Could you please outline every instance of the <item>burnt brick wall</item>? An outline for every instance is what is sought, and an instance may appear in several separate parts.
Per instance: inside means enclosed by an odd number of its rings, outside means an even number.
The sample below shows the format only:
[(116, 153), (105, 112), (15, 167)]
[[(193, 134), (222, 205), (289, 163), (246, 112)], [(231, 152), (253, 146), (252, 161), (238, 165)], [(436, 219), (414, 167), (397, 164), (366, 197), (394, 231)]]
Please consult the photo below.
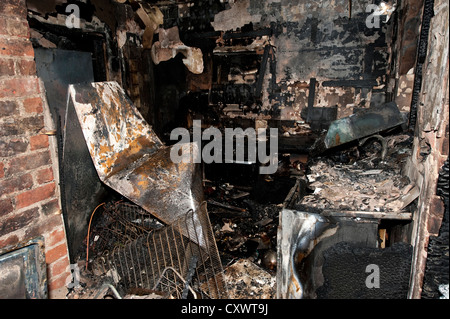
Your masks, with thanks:
[(64, 298), (67, 291), (65, 287), (70, 274), (70, 270), (65, 231), (59, 203), (59, 191), (53, 167), (56, 162), (54, 154), (51, 150), (53, 137), (44, 134), (48, 128), (47, 106), (44, 93), (36, 73), (33, 48), (29, 38), (30, 34), (27, 19), (26, 0), (1, 0), (0, 5), (0, 248), (5, 249), (20, 242), (29, 240), (42, 235), (45, 239), (45, 248), (49, 294), (49, 298)]

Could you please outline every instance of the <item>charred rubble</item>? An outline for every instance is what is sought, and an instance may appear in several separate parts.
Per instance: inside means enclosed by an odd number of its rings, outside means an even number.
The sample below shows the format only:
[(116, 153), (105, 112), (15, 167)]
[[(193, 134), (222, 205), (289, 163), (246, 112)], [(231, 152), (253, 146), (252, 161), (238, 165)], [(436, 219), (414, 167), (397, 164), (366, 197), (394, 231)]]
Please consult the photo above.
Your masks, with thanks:
[(448, 292), (448, 8), (444, 0), (363, 1), (331, 0), (318, 1), (185, 0), (2, 0), (0, 9), (0, 297), (91, 299), (216, 299), (440, 298)]

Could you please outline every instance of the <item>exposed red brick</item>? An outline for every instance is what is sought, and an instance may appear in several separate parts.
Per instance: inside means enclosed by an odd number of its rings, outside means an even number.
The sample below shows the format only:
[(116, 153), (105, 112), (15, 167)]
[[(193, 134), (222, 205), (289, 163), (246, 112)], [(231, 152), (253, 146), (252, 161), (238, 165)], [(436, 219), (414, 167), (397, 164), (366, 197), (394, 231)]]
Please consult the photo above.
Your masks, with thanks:
[(48, 247), (52, 247), (59, 243), (60, 243), (66, 240), (64, 228), (63, 230), (62, 226), (60, 229), (55, 230), (48, 235), (48, 238), (45, 244), (47, 248)]
[(34, 135), (42, 129), (44, 128), (44, 119), (43, 114), (39, 116), (35, 116), (26, 118), (16, 117), (11, 120), (13, 121), (6, 121), (2, 124), (2, 128), (0, 131), (0, 138), (3, 136), (10, 137), (12, 136)]
[(24, 20), (17, 17), (1, 17), (0, 15), (0, 35), (6, 35), (11, 36), (24, 37), (29, 38), (29, 30), (27, 21)]
[(28, 238), (34, 238), (43, 234), (46, 234), (52, 231), (56, 228), (61, 226), (63, 222), (62, 220), (62, 216), (60, 214), (58, 215), (47, 216), (47, 218), (41, 218), (39, 223), (35, 223), (32, 225), (28, 226), (26, 230), (25, 231), (25, 237)]
[(3, 199), (5, 200), (0, 200), (0, 217), (4, 216), (12, 212), (13, 211), (13, 207), (11, 199)]
[(27, 191), (16, 196), (16, 209), (20, 209), (50, 198), (54, 196), (56, 187), (55, 183), (51, 183), (46, 185)]
[(49, 147), (49, 140), (47, 135), (36, 135), (38, 136), (34, 136), (30, 137), (30, 141), (31, 149), (32, 151)]
[[(0, 98), (11, 98), (24, 97), (39, 94), (40, 90), (37, 77), (31, 76), (27, 76), (27, 77), (3, 79), (0, 83)], [(1, 46), (0, 49), (1, 52)]]
[(64, 273), (69, 273), (69, 266), (70, 264), (68, 258), (64, 258), (60, 260), (59, 260), (54, 263), (50, 265), (49, 274), (49, 278), (53, 278), (58, 276)]
[(69, 274), (68, 272), (67, 276), (63, 275), (54, 280), (52, 280), (50, 279), (48, 284), (49, 296), (50, 299), (53, 299), (53, 292), (56, 290), (66, 287), (66, 282), (69, 281), (70, 283), (70, 279), (68, 279)]
[(23, 59), (16, 62), (16, 69), (17, 75), (22, 75), (26, 76), (31, 75), (36, 75), (36, 64), (34, 60), (27, 60)]
[[(64, 228), (61, 215), (50, 213), (59, 210), (59, 201), (55, 196), (56, 190), (49, 147), (49, 138), (45, 135), (38, 135), (44, 126), (44, 104), (41, 98), (36, 98), (40, 93), (39, 80), (36, 75), (36, 65), (34, 59), (34, 49), (29, 39), (30, 31), (27, 20), (27, 7), (26, 0), (0, 0), (0, 115), (1, 121), (0, 138), (0, 216), (2, 220), (0, 224), (0, 247), (16, 244), (25, 238), (32, 238), (43, 234), (47, 240), (46, 244), (52, 244), (46, 255), (49, 268), (49, 294), (61, 295), (61, 288), (65, 287), (70, 275)], [(20, 229), (20, 234), (13, 234)]]
[(5, 247), (16, 245), (19, 241), (19, 239), (16, 235), (12, 235), (0, 240), (0, 247), (4, 248)]
[(6, 176), (8, 177), (18, 173), (39, 168), (39, 167), (46, 166), (51, 164), (51, 159), (49, 150), (43, 152), (35, 153), (16, 158), (10, 163), (6, 170)]
[(8, 141), (4, 141), (0, 140), (0, 157), (4, 157), (13, 156), (26, 152), (28, 148), (28, 141), (21, 139), (13, 139)]
[(6, 195), (10, 194), (14, 192), (30, 189), (33, 185), (33, 180), (31, 175), (29, 174), (25, 174), (23, 175), (0, 181), (0, 197)]
[(50, 167), (51, 168), (46, 168), (39, 171), (38, 171), (36, 179), (37, 179), (38, 184), (44, 184), (53, 181), (54, 177), (53, 173), (53, 169)]
[(32, 209), (25, 211), (19, 214), (9, 214), (7, 219), (2, 221), (0, 224), (0, 237), (25, 227), (29, 225), (34, 220), (39, 217), (39, 210), (37, 207)]
[(54, 200), (42, 205), (42, 211), (44, 215), (52, 215), (60, 211), (60, 207), (58, 199), (54, 199)]
[(19, 111), (17, 103), (14, 101), (0, 101), (0, 117), (5, 117), (15, 115), (17, 115)]
[(25, 57), (34, 57), (34, 50), (31, 42), (27, 39), (13, 38), (15, 39), (7, 38), (0, 38), (0, 56), (4, 56)]
[(24, 19), (26, 18), (27, 14), (26, 0), (4, 0), (0, 1), (0, 15), (20, 17)]
[(23, 104), (26, 112), (29, 113), (42, 113), (43, 111), (43, 102), (41, 98), (39, 97), (35, 97), (37, 98), (31, 98), (24, 100)]
[(46, 262), (47, 264), (51, 264), (55, 262), (57, 260), (67, 255), (67, 247), (65, 243), (63, 243), (59, 245), (46, 251), (45, 254)]
[[(14, 61), (10, 59), (8, 59), (0, 58), (0, 77), (3, 76), (14, 76), (15, 74), (14, 65)], [(1, 25), (0, 28), (1, 30)]]

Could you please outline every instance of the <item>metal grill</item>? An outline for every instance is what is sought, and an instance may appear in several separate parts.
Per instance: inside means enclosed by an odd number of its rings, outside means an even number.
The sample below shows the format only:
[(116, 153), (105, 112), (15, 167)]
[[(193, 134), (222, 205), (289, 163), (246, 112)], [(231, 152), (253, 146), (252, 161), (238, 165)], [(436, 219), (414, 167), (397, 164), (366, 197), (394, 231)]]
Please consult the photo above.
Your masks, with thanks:
[[(144, 224), (152, 220), (147, 212), (134, 211), (140, 207), (133, 209), (133, 205), (126, 204), (116, 207), (113, 214), (121, 217), (114, 216), (114, 222), (102, 230), (102, 239), (105, 243), (106, 229), (116, 239), (113, 244), (104, 245), (109, 249), (103, 251), (96, 264), (101, 266), (103, 271), (113, 278), (116, 284), (121, 284), (127, 289), (136, 288), (158, 293), (166, 297), (179, 299), (190, 298), (200, 299), (209, 298), (217, 299), (226, 297), (226, 287), (223, 275), (223, 270), (205, 205), (198, 212), (190, 211), (170, 225), (160, 227), (156, 229), (153, 221), (148, 225)], [(126, 212), (121, 214), (121, 208)]]

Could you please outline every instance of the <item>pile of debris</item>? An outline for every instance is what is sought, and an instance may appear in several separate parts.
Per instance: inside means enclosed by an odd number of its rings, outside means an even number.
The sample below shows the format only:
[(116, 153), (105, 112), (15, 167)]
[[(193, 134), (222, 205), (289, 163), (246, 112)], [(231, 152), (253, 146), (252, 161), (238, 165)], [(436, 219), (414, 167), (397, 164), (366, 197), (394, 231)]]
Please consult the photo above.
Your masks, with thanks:
[(215, 238), (224, 268), (224, 278), (227, 285), (230, 298), (237, 299), (272, 299), (276, 297), (277, 238), (277, 231), (282, 203), (260, 203), (252, 196), (255, 190), (242, 186), (232, 185), (228, 183), (217, 184), (207, 183), (210, 185), (204, 188), (208, 199), (208, 210)]
[(225, 269), (225, 280), (228, 284), (229, 299), (274, 299), (276, 296), (276, 277), (272, 274), (266, 271), (248, 259), (241, 259)]
[[(307, 156), (285, 154), (279, 159), (277, 173), (270, 175), (259, 175), (258, 164), (244, 162), (231, 166), (209, 166), (210, 170), (195, 163), (176, 163), (171, 160), (172, 148), (163, 144), (145, 121), (117, 83), (95, 83), (87, 85), (70, 86), (71, 104), (81, 120), (81, 129), (95, 167), (102, 181), (131, 202), (123, 200), (104, 205), (95, 225), (89, 224), (86, 245), (85, 277), (91, 281), (91, 287), (85, 286), (85, 293), (72, 290), (74, 298), (82, 296), (92, 297), (139, 298), (213, 299), (224, 298), (276, 298), (275, 286), (277, 271), (284, 270), (276, 264), (280, 253), (278, 235), (280, 219), (285, 208), (304, 212), (340, 214), (349, 217), (356, 213), (373, 219), (389, 213), (391, 219), (410, 219), (411, 215), (403, 211), (418, 195), (418, 190), (400, 170), (410, 153), (412, 137), (404, 134), (381, 136), (381, 131), (387, 134), (404, 122), (395, 104), (391, 103), (380, 109), (372, 109), (332, 123), (328, 133)], [(283, 126), (284, 136), (307, 134), (308, 125), (297, 125), (292, 131)], [(312, 237), (307, 223), (303, 238), (316, 237), (316, 226)], [(193, 154), (199, 151), (194, 143), (185, 145)], [(318, 151), (329, 155), (314, 157)], [(95, 255), (89, 259), (89, 250)], [(357, 140), (358, 146), (350, 146)]]
[(245, 201), (249, 208), (239, 212), (224, 212), (223, 208), (217, 207), (211, 207), (210, 210), (211, 221), (213, 224), (214, 233), (221, 257), (224, 263), (229, 264), (235, 260), (241, 258), (252, 258), (254, 262), (260, 264), (268, 270), (273, 270), (275, 266), (269, 262), (265, 262), (265, 256), (272, 254), (276, 246), (276, 235), (278, 223), (278, 217), (281, 207), (273, 204), (269, 205), (261, 205), (250, 199)]
[(378, 143), (373, 143), (362, 149), (355, 147), (348, 148), (342, 151), (335, 151), (330, 155), (316, 158), (312, 160), (308, 167), (307, 174), (310, 193), (303, 197), (296, 207), (299, 210), (317, 212), (325, 210), (382, 212), (397, 212), (402, 210), (418, 196), (418, 189), (411, 183), (407, 177), (401, 174), (401, 170), (410, 152), (412, 139), (409, 135), (400, 134), (385, 138), (388, 148), (384, 160), (380, 158), (381, 148)]
[[(230, 298), (246, 298), (271, 299), (276, 297), (275, 275), (276, 267), (276, 234), (280, 205), (262, 205), (242, 195), (241, 202), (232, 202), (240, 207), (214, 201), (211, 193), (209, 201), (215, 204), (208, 207), (215, 239), (224, 267), (223, 279), (227, 287)], [(180, 299), (172, 289), (169, 294), (162, 290), (146, 288), (145, 282), (134, 285), (126, 285), (123, 276), (128, 277), (118, 268), (104, 269), (98, 266), (107, 258), (106, 251), (117, 251), (119, 247), (126, 247), (146, 233), (159, 232), (164, 229), (164, 225), (159, 222), (138, 206), (123, 200), (106, 203), (97, 211), (84, 247), (85, 251), (80, 253), (76, 276), (67, 298), (72, 299)], [(136, 248), (133, 244), (120, 259), (128, 264), (127, 269), (140, 268), (130, 257)], [(241, 191), (236, 189), (228, 194), (232, 196)], [(146, 273), (146, 269), (141, 269), (141, 275)], [(219, 200), (217, 193), (215, 199)], [(219, 187), (219, 192), (224, 187)]]

